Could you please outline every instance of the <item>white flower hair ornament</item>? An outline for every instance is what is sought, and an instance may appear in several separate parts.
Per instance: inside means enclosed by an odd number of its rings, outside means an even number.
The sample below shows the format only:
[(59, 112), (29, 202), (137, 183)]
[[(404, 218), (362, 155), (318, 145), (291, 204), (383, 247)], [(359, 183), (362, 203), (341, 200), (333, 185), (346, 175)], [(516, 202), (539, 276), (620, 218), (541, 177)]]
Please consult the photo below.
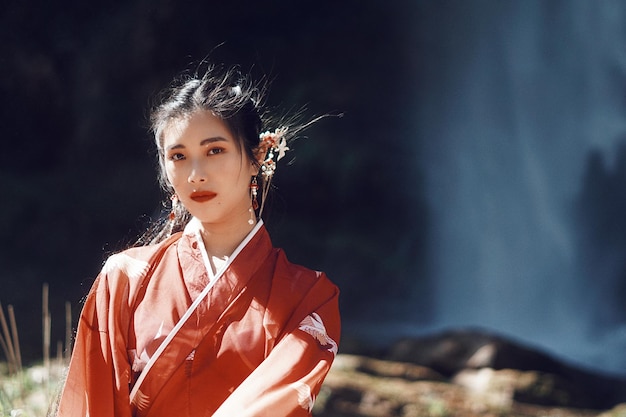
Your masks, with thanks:
[(275, 130), (274, 132), (266, 131), (260, 134), (259, 152), (258, 156), (263, 157), (259, 159), (260, 164), (261, 174), (267, 182), (270, 180), (275, 172), (276, 168), (276, 162), (283, 158), (285, 154), (290, 148), (287, 146), (286, 135), (288, 128), (286, 127), (282, 127)]
[(259, 135), (259, 145), (257, 153), (257, 158), (260, 164), (260, 173), (263, 178), (262, 200), (259, 215), (262, 213), (263, 208), (269, 188), (271, 180), (276, 170), (276, 163), (284, 157), (286, 153), (290, 149), (287, 145), (287, 140), (286, 135), (289, 127), (276, 128), (273, 132), (265, 131)]
[[(293, 141), (299, 133), (321, 119), (330, 116), (330, 113), (316, 117), (308, 122), (288, 132), (289, 128), (285, 126), (278, 128), (273, 131), (266, 131), (259, 134), (259, 145), (255, 152), (255, 156), (259, 164), (260, 170), (260, 174), (263, 178), (262, 191), (262, 200), (260, 209), (258, 215), (261, 216), (266, 199), (270, 186), (271, 180), (276, 170), (278, 161), (282, 159), (289, 150), (288, 141)], [(256, 191), (258, 187), (255, 179), (251, 185), (251, 191), (253, 199), (253, 207), (256, 211), (255, 203)], [(333, 116), (339, 117), (343, 117), (343, 112)]]

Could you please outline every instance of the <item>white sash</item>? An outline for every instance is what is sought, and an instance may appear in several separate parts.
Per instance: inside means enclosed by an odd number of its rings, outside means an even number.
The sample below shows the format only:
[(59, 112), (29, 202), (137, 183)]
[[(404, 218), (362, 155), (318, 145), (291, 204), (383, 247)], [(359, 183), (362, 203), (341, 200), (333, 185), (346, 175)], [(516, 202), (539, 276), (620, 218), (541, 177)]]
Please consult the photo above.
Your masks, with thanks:
[[(134, 402), (140, 387), (149, 371), (165, 349), (185, 323), (191, 316), (210, 291), (214, 285), (238, 255), (254, 236), (264, 223), (260, 218), (256, 225), (238, 246), (226, 262), (216, 273), (214, 279), (210, 280), (198, 297), (194, 301), (160, 345), (149, 360), (139, 376), (130, 394), (130, 404)], [(196, 231), (198, 240), (202, 254), (205, 267), (209, 276), (212, 275), (211, 267), (203, 240), (198, 231)]]

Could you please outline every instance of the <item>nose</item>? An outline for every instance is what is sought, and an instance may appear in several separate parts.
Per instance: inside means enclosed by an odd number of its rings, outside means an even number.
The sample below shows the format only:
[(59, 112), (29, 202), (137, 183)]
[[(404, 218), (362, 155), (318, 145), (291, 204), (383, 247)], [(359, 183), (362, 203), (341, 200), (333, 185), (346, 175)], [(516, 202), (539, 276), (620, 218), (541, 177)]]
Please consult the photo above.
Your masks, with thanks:
[(193, 184), (205, 182), (207, 179), (206, 173), (202, 166), (200, 164), (196, 163), (193, 166), (188, 178), (188, 182)]

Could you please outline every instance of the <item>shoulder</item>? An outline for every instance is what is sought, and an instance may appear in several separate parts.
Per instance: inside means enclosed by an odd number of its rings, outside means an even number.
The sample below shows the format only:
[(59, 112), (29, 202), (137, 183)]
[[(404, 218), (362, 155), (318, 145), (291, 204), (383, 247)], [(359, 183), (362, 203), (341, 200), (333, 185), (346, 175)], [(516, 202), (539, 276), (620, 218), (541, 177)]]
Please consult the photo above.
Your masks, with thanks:
[(126, 277), (132, 281), (140, 279), (147, 275), (152, 265), (160, 259), (165, 251), (174, 243), (180, 239), (180, 234), (177, 234), (159, 243), (152, 245), (133, 247), (109, 256), (102, 268), (101, 275), (106, 276), (110, 278), (122, 276)]
[(275, 275), (274, 279), (282, 280), (284, 285), (292, 291), (306, 293), (314, 289), (322, 292), (338, 294), (338, 288), (328, 277), (324, 272), (312, 269), (289, 261), (285, 253), (282, 249), (277, 249), (278, 253), (276, 260)]
[(283, 249), (276, 248), (277, 255), (276, 257), (275, 272), (280, 276), (296, 281), (307, 281), (311, 282), (315, 281), (321, 277), (323, 273), (298, 264), (293, 263), (288, 259), (286, 254)]

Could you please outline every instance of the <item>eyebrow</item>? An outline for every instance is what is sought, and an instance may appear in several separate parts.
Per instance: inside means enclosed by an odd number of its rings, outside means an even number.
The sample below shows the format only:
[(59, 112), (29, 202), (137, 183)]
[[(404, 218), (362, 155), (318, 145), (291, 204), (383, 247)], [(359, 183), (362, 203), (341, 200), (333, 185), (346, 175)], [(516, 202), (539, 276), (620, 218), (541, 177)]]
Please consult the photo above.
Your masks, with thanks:
[[(200, 146), (204, 146), (212, 143), (219, 142), (225, 142), (229, 141), (226, 138), (219, 136), (215, 137), (212, 137), (204, 139), (200, 142)], [(177, 149), (181, 149), (186, 147), (182, 144), (176, 144), (166, 148), (167, 151)]]

